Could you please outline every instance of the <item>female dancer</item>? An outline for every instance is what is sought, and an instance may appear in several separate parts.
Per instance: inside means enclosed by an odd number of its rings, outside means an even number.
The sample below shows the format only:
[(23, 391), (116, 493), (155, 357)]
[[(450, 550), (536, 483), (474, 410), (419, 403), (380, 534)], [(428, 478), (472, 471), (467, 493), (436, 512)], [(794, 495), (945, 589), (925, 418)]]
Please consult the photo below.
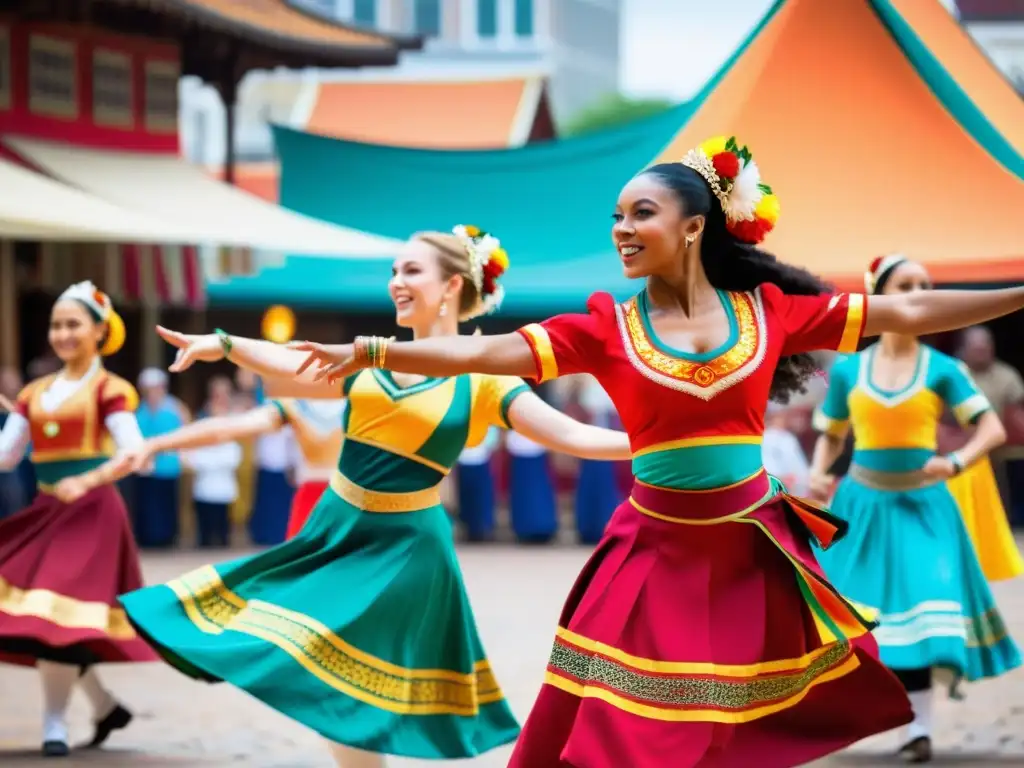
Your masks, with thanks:
[[(455, 555), (450, 521), (439, 501), (438, 486), (466, 446), (480, 443), (491, 426), (512, 427), (552, 448), (587, 456), (618, 458), (629, 453), (626, 435), (577, 423), (544, 404), (520, 379), (482, 375), (425, 378), (392, 375), (382, 370), (360, 372), (339, 386), (291, 383), (291, 377), (305, 355), (270, 343), (228, 336), (188, 337), (162, 330), (169, 342), (191, 349), (171, 367), (179, 372), (196, 359), (228, 359), (269, 379), (285, 374), (296, 395), (349, 398), (339, 470), (298, 536), (256, 556), (192, 572), (166, 586), (153, 587), (121, 598), (130, 619), (171, 664), (190, 676), (232, 683), (330, 739), (339, 765), (380, 765), (380, 753), (426, 758), (471, 757), (515, 739), (520, 732), (483, 651)], [(472, 318), (494, 306), (502, 294), (497, 281), (508, 259), (494, 238), (462, 226), (452, 235), (429, 233), (414, 236), (396, 261), (390, 287), (398, 322), (419, 337), (455, 335), (459, 318)]]
[(779, 208), (746, 148), (719, 137), (688, 153), (681, 162), (649, 167), (626, 185), (619, 197), (612, 234), (627, 276), (648, 278), (645, 290), (622, 305), (603, 293), (590, 299), (588, 314), (558, 316), (514, 334), (390, 343), (373, 338), (325, 348), (303, 342), (307, 364), (329, 364), (311, 378), (330, 379), (370, 365), (440, 377), (470, 371), (548, 379), (561, 374), (592, 372), (609, 393), (631, 438), (636, 483), (630, 499), (619, 508), (570, 595), (560, 621), (545, 683), (510, 761), (511, 768), (563, 765), (607, 768), (672, 766), (794, 766), (912, 720), (908, 700), (897, 679), (879, 663), (869, 624), (823, 577), (807, 539), (829, 545), (843, 532), (843, 522), (790, 496), (763, 472), (759, 442), (768, 395), (783, 400), (817, 369), (805, 352), (820, 349), (853, 350), (861, 336), (891, 331), (918, 335), (964, 325), (1024, 307), (1024, 290), (935, 292), (872, 297), (824, 294), (821, 282), (753, 247), (774, 224)]
[[(39, 668), (44, 696), (43, 754), (55, 757), (69, 755), (66, 709), (76, 680), (92, 702), (96, 719), (93, 747), (103, 743), (113, 730), (125, 727), (132, 717), (101, 685), (91, 665), (101, 662), (157, 661), (157, 656), (140, 640), (117, 605), (117, 595), (142, 586), (141, 569), (123, 501), (112, 483), (113, 478), (99, 469), (116, 447), (127, 450), (143, 442), (134, 413), (139, 398), (131, 384), (104, 370), (100, 358), (119, 351), (126, 332), (108, 297), (86, 281), (67, 288), (52, 308), (48, 342), (63, 365), (59, 372), (33, 381), (22, 390), (0, 436), (0, 469), (17, 465), (31, 440), (32, 458), (40, 492), (26, 509), (0, 522), (0, 661)], [(77, 489), (78, 500), (69, 504), (58, 499), (53, 488), (60, 482)]]
[[(817, 496), (825, 496), (832, 483), (827, 471), (842, 450), (851, 423), (856, 439), (850, 471), (839, 485), (832, 503), (832, 513), (848, 523), (851, 532), (841, 544), (818, 556), (825, 571), (843, 594), (877, 612), (879, 625), (874, 632), (882, 661), (898, 676), (908, 693), (915, 713), (899, 755), (911, 763), (927, 762), (931, 757), (932, 668), (944, 667), (969, 680), (1000, 675), (1022, 663), (1017, 647), (1007, 635), (957, 507), (945, 483), (1005, 441), (1003, 426), (961, 363), (919, 342), (917, 333), (898, 328), (882, 334), (880, 342), (834, 363), (825, 402), (815, 417), (822, 434), (815, 448), (812, 469)], [(925, 268), (897, 254), (875, 260), (866, 280), (868, 293), (873, 297), (925, 297), (932, 286)], [(936, 455), (936, 430), (946, 404), (963, 425), (976, 424), (974, 434), (961, 449), (945, 456)]]

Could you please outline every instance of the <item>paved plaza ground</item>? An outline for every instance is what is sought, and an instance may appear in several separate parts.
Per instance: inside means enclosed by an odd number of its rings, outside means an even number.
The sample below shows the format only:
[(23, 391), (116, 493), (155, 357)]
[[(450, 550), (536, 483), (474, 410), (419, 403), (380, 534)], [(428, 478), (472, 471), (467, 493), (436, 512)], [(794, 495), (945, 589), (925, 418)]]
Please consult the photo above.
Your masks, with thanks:
[[(198, 684), (157, 663), (130, 667), (108, 666), (102, 670), (111, 687), (138, 715), (131, 728), (115, 735), (104, 752), (80, 753), (58, 764), (71, 768), (82, 766), (121, 768), (125, 766), (288, 768), (327, 768), (332, 764), (317, 736), (230, 687)], [(540, 684), (560, 604), (590, 550), (566, 546), (533, 548), (493, 545), (461, 548), (461, 558), (481, 630), (493, 664), (518, 716), (526, 715)], [(941, 699), (937, 709), (939, 765), (1024, 766), (1024, 672), (1018, 671), (1000, 679), (967, 687), (968, 699), (960, 704)], [(38, 766), (40, 690), (33, 671), (0, 666), (0, 767)], [(857, 746), (852, 752), (821, 762), (822, 766), (875, 766), (897, 764), (887, 757), (896, 745), (896, 735), (888, 734)], [(204, 557), (190, 551), (166, 555), (147, 555), (144, 561), (149, 583), (164, 580), (206, 562)], [(1024, 642), (1024, 581), (995, 585), (996, 595), (1015, 637)], [(393, 759), (389, 768), (417, 768), (458, 764), (467, 768), (504, 768), (510, 751), (502, 749), (471, 761), (446, 763)], [(89, 734), (88, 713), (83, 701), (76, 699), (73, 711), (74, 738), (83, 739)]]

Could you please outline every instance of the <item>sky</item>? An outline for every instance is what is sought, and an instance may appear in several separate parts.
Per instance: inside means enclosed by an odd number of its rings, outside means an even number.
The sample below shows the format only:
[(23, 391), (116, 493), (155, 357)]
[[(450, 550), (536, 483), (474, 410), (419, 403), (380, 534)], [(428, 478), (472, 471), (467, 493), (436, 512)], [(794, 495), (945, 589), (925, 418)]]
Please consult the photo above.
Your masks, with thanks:
[[(622, 0), (621, 85), (623, 92), (636, 97), (660, 97), (681, 100), (691, 97), (717, 70), (744, 39), (773, 4), (774, 0), (725, 0), (713, 3), (706, 0)], [(940, 2), (949, 9), (954, 0), (917, 0), (921, 2)]]

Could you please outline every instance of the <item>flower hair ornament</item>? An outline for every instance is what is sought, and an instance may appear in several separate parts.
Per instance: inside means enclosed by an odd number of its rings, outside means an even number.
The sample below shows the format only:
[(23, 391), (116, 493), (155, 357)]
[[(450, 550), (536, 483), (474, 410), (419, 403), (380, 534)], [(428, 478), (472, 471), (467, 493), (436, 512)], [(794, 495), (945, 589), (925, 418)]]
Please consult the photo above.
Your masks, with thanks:
[(460, 319), (468, 320), (493, 312), (498, 309), (504, 297), (504, 288), (497, 283), (509, 266), (509, 257), (497, 238), (473, 225), (458, 225), (451, 230), (459, 240), (468, 253), (470, 262), (470, 274), (480, 299), (475, 308), (463, 315)]
[(901, 254), (890, 254), (882, 257), (876, 257), (869, 266), (869, 271), (865, 273), (865, 289), (867, 294), (875, 294), (880, 292), (889, 278), (897, 267), (909, 260)]
[(780, 203), (770, 187), (762, 182), (759, 169), (748, 148), (739, 145), (735, 137), (720, 136), (708, 140), (688, 152), (680, 162), (699, 173), (707, 182), (721, 205), (729, 232), (740, 241), (759, 245), (774, 228), (780, 214)]

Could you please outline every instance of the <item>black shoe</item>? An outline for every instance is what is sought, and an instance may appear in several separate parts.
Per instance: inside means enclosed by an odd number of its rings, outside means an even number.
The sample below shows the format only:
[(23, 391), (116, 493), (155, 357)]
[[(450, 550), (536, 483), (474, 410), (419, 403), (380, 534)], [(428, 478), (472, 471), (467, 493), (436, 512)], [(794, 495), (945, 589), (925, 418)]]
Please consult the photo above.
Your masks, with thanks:
[(87, 746), (89, 748), (95, 748), (101, 746), (109, 737), (113, 731), (124, 728), (132, 721), (133, 716), (131, 712), (119, 704), (110, 712), (95, 724), (94, 736), (92, 740)]
[(930, 737), (926, 736), (921, 736), (912, 740), (899, 749), (898, 755), (904, 762), (913, 764), (926, 763), (932, 761), (932, 745)]
[(43, 743), (42, 748), (42, 755), (45, 757), (67, 757), (70, 753), (69, 745), (65, 741), (49, 740)]

